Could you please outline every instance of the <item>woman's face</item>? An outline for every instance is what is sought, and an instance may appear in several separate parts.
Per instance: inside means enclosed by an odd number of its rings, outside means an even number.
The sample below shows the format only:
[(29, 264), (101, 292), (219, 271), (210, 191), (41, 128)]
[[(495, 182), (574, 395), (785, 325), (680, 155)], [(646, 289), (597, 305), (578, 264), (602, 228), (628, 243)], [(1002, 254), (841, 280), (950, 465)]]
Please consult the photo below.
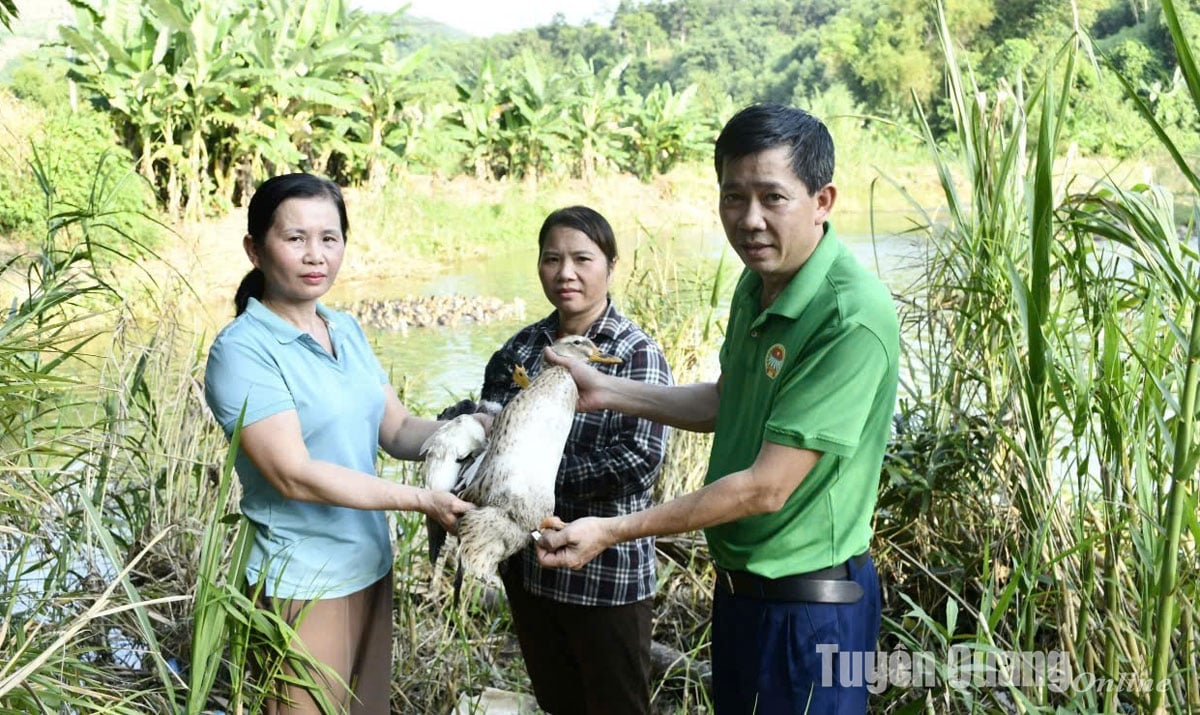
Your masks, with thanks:
[(273, 223), (261, 246), (255, 246), (248, 235), (244, 244), (252, 263), (266, 274), (264, 299), (292, 303), (306, 303), (315, 301), (325, 294), (333, 284), (341, 265), (345, 248), (339, 212), (334, 201), (327, 197), (297, 198), (285, 199), (276, 209)]
[(538, 266), (540, 279), (544, 294), (559, 312), (560, 318), (567, 319), (579, 316), (589, 316), (601, 312), (606, 302), (611, 271), (606, 257), (597, 244), (581, 231), (563, 226), (554, 226), (549, 232), (540, 253)]

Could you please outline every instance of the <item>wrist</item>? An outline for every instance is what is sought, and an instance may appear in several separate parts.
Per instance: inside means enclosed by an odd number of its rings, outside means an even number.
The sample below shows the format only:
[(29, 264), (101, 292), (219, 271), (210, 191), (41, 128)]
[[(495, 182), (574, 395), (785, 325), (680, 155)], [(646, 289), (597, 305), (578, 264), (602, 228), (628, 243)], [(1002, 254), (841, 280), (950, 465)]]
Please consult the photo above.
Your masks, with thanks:
[(637, 538), (636, 534), (630, 533), (630, 527), (628, 515), (623, 516), (609, 517), (604, 519), (605, 549), (633, 539)]
[(414, 487), (412, 492), (410, 510), (418, 511), (429, 516), (431, 509), (431, 492), (427, 489)]
[(598, 385), (598, 389), (595, 394), (599, 403), (599, 409), (614, 411), (620, 411), (621, 400), (622, 394), (620, 389), (623, 383), (624, 378), (614, 375), (610, 375), (601, 373)]

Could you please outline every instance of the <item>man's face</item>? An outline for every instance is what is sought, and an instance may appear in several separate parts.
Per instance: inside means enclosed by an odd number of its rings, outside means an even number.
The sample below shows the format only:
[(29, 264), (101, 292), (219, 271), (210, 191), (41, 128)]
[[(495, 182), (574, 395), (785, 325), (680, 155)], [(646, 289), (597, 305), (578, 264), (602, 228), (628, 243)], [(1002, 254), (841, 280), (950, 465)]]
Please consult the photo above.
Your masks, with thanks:
[(728, 240), (745, 265), (764, 279), (765, 292), (775, 295), (787, 284), (812, 253), (823, 234), (823, 224), (831, 210), (836, 194), (833, 185), (821, 187), (812, 195), (792, 170), (787, 146), (779, 146), (756, 153), (725, 161), (721, 185), (719, 213)]

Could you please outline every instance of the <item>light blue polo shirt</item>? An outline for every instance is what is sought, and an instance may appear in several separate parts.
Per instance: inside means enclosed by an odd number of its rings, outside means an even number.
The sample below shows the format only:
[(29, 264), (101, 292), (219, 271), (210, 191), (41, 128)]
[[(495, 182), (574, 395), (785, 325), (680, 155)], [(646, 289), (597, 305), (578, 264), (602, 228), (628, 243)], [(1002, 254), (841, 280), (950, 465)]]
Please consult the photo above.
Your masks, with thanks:
[[(317, 311), (327, 322), (336, 358), (311, 338), (251, 297), (246, 310), (219, 333), (210, 349), (205, 376), (205, 399), (227, 436), (231, 436), (244, 403), (244, 426), (287, 410), (296, 410), (310, 457), (374, 475), (379, 429), (384, 411), (384, 395), (379, 386), (388, 381), (359, 324), (351, 317), (318, 304)], [(235, 465), (243, 486), (242, 513), (257, 527), (246, 576), (252, 584), (263, 582), (268, 596), (303, 599), (342, 597), (367, 587), (389, 573), (393, 559), (385, 513), (284, 499), (239, 448)]]

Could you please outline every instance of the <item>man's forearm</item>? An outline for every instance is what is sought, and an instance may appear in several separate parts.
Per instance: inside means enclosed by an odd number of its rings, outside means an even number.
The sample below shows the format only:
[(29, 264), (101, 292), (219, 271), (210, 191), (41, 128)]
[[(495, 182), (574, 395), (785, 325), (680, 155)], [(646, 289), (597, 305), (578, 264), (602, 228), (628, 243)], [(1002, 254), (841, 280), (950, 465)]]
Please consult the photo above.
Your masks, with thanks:
[(765, 442), (759, 455), (749, 468), (725, 476), (698, 490), (643, 511), (612, 518), (612, 530), (622, 541), (652, 535), (663, 535), (695, 530), (730, 522), (749, 516), (775, 512), (782, 508), (798, 486), (821, 458), (821, 453), (810, 450), (787, 447)]
[(610, 385), (608, 393), (609, 409), (627, 414), (634, 415), (679, 428), (696, 432), (712, 432), (715, 426), (719, 396), (717, 383), (699, 383), (677, 386), (656, 385), (618, 378)]
[(611, 518), (610, 527), (616, 543), (654, 535), (667, 535), (699, 530), (745, 517), (775, 511), (779, 506), (778, 501), (772, 499), (772, 491), (753, 478), (749, 469), (729, 475), (699, 490), (681, 496), (643, 511)]

